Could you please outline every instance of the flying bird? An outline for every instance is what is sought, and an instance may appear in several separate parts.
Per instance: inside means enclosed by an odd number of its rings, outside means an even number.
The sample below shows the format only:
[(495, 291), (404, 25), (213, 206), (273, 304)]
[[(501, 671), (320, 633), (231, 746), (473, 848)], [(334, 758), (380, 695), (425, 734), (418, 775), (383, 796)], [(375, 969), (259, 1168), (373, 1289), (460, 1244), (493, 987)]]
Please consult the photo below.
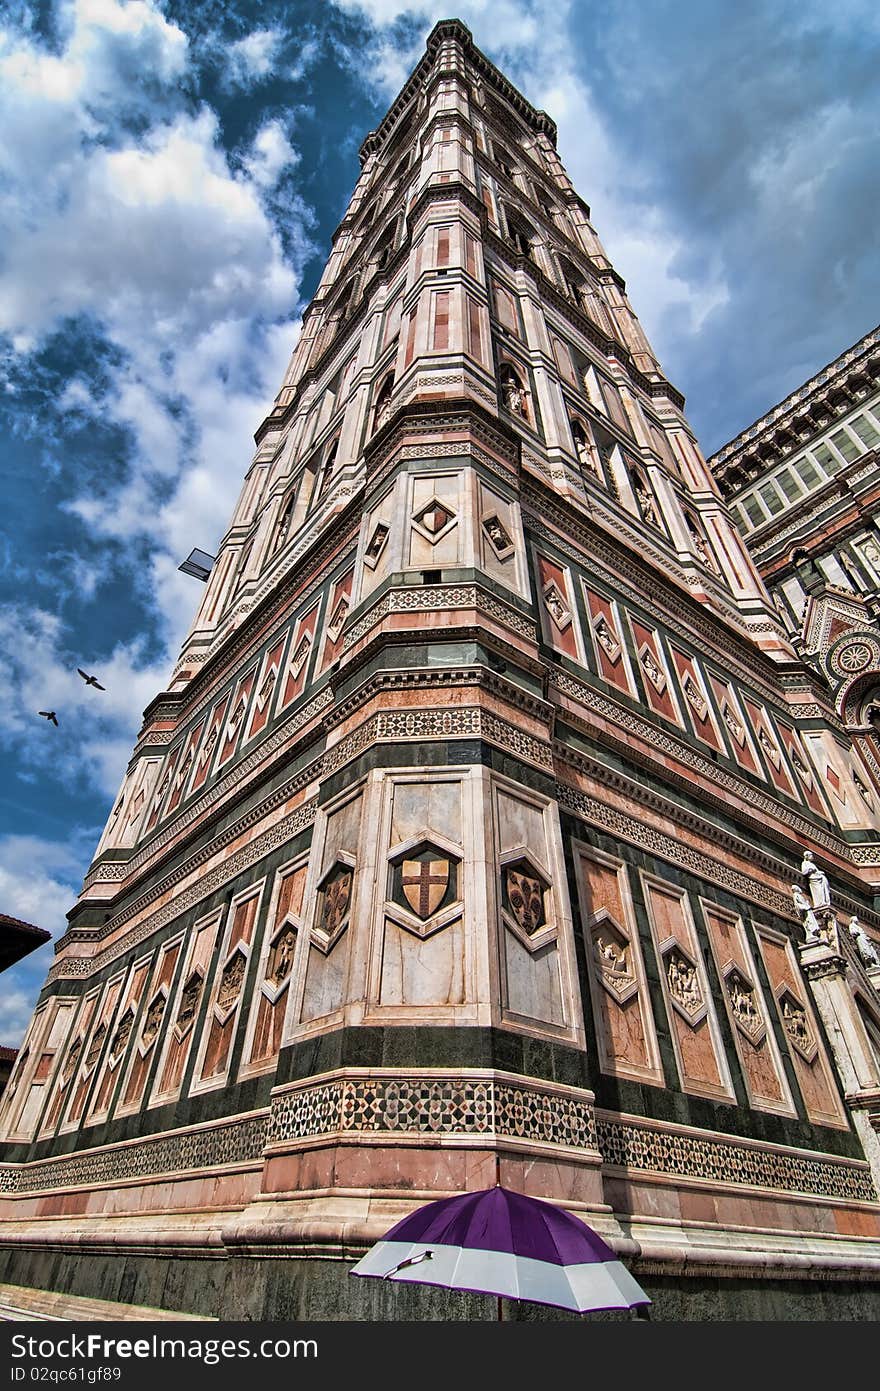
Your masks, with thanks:
[(106, 688), (101, 685), (93, 675), (89, 675), (81, 669), (77, 668), (78, 673), (87, 685), (95, 688), (103, 692)]
[(40, 711), (38, 714), (50, 721), (57, 727), (60, 724), (54, 711)]

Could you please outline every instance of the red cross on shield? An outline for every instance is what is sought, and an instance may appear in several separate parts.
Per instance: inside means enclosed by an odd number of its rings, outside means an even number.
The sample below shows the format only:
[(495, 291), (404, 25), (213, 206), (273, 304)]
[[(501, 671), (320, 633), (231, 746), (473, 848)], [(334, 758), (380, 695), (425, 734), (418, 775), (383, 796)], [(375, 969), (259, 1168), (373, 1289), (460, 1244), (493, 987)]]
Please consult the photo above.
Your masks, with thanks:
[(449, 878), (449, 864), (447, 860), (426, 861), (404, 860), (402, 867), (402, 886), (404, 895), (408, 904), (418, 916), (424, 920), (428, 918), (437, 910), (447, 890)]

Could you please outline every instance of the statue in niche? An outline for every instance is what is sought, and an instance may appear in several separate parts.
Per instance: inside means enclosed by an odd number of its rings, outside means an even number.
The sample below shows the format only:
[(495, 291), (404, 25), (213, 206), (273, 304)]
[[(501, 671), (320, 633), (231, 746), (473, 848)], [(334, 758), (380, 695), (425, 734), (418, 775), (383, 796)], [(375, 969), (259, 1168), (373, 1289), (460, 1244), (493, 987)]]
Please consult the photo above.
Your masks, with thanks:
[(633, 492), (645, 521), (652, 526), (659, 528), (660, 524), (656, 507), (653, 499), (646, 485), (638, 476), (634, 476), (632, 480)]
[(688, 525), (691, 538), (694, 549), (702, 562), (707, 568), (714, 569), (706, 541), (696, 524), (688, 519)]
[(594, 450), (583, 428), (576, 421), (572, 427), (572, 432), (576, 455), (581, 466), (586, 469), (596, 477), (601, 479), (601, 472)]
[(799, 917), (805, 933), (805, 942), (810, 943), (823, 941), (822, 928), (811, 903), (800, 884), (792, 884), (791, 890), (795, 910)]
[(869, 937), (857, 915), (853, 915), (849, 920), (848, 926), (850, 933), (854, 940), (861, 961), (869, 969), (880, 968), (880, 956), (874, 943)]
[(503, 405), (511, 413), (528, 419), (528, 412), (526, 402), (526, 393), (514, 370), (509, 367), (504, 367), (501, 373), (501, 389)]
[(831, 903), (829, 882), (824, 872), (815, 864), (812, 851), (806, 850), (804, 854), (801, 866), (801, 874), (807, 881), (812, 903), (813, 909), (830, 909)]

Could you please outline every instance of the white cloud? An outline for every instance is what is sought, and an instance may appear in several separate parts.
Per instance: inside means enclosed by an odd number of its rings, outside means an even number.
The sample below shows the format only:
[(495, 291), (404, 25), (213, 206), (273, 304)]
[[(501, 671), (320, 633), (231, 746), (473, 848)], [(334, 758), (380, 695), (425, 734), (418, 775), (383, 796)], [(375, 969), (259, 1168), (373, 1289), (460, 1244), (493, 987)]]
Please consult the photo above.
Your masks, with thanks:
[[(141, 640), (103, 646), (100, 631), (79, 664), (96, 666), (108, 690), (97, 706), (76, 676), (67, 631), (52, 615), (17, 605), (0, 614), (0, 629), (14, 658), (0, 675), (0, 736), (17, 739), (25, 774), (35, 767), (115, 793), (145, 705), (162, 686), (199, 601), (199, 591), (176, 567), (194, 544), (214, 548), (225, 527), (253, 449), (253, 432), (280, 382), (295, 334), (299, 268), (309, 249), (310, 214), (290, 190), (289, 175), (299, 161), (285, 119), (268, 120), (236, 161), (226, 155), (212, 109), (186, 109), (180, 96), (190, 60), (187, 38), (148, 0), (71, 0), (62, 8), (61, 47), (51, 54), (30, 35), (0, 31), (0, 122), (9, 136), (0, 151), (0, 327), (18, 367), (73, 319), (88, 319), (110, 350), (100, 374), (72, 376), (58, 402), (62, 414), (122, 428), (129, 448), (113, 473), (83, 478), (79, 496), (58, 496), (58, 505), (88, 526), (92, 539), (119, 543), (107, 553), (115, 565), (128, 561), (140, 593), (151, 587), (155, 630), (165, 650), (148, 660)], [(234, 71), (256, 77), (269, 72), (283, 34), (264, 28), (234, 46)], [(67, 555), (55, 596), (79, 582), (81, 598), (94, 594), (109, 565), (90, 555)], [(36, 717), (35, 710), (57, 707), (62, 724), (56, 731)], [(284, 208), (285, 245), (272, 218)]]
[[(11, 835), (0, 838), (0, 903), (3, 912), (49, 931), (55, 939), (66, 929), (66, 913), (73, 905), (98, 834), (90, 830), (76, 837), (69, 843), (55, 842), (31, 836)], [(48, 943), (0, 976), (0, 1045), (17, 1046), (29, 1021), (38, 994), (52, 960), (53, 946)]]
[(229, 85), (247, 87), (272, 75), (275, 69), (279, 50), (284, 38), (283, 31), (276, 28), (268, 28), (254, 31), (242, 38), (226, 46), (223, 53), (225, 80)]
[[(36, 769), (80, 790), (91, 785), (108, 798), (113, 796), (120, 784), (144, 708), (167, 680), (169, 660), (146, 661), (141, 640), (119, 645), (96, 661), (95, 653), (70, 651), (70, 636), (59, 618), (38, 609), (6, 604), (0, 610), (0, 648), (5, 653), (0, 673), (0, 740), (15, 748), (24, 770)], [(102, 693), (86, 686), (75, 669), (79, 666), (96, 675), (105, 689)], [(39, 710), (56, 711), (59, 722), (58, 728), (38, 716)]]
[(281, 120), (273, 119), (263, 125), (254, 139), (251, 151), (243, 162), (250, 179), (258, 188), (271, 188), (275, 186), (281, 173), (299, 163), (300, 156), (290, 143)]

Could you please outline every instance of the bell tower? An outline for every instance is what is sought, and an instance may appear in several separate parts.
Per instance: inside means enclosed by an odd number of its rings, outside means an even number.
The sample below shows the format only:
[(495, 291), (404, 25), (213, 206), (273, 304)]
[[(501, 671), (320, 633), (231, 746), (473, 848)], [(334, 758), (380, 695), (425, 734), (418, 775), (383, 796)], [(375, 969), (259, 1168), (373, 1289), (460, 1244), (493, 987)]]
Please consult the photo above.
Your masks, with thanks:
[[(106, 1262), (142, 1303), (256, 1318), (302, 1317), (321, 1281), (325, 1315), (401, 1317), (400, 1291), (350, 1289), (346, 1263), (420, 1201), (501, 1181), (580, 1211), (624, 1254), (667, 1316), (686, 1317), (688, 1293), (714, 1288), (725, 1317), (752, 1317), (784, 1288), (795, 1317), (849, 1316), (880, 1271), (879, 1159), (880, 1007), (865, 955), (834, 935), (834, 990), (817, 1005), (795, 898), (807, 847), (830, 885), (828, 909), (876, 940), (880, 837), (874, 804), (854, 794), (841, 816), (825, 769), (880, 793), (790, 644), (684, 416), (682, 396), (665, 377), (556, 150), (556, 128), (483, 56), (460, 21), (444, 21), (380, 127), (363, 141), (360, 176), (274, 405), (256, 433), (257, 450), (171, 682), (149, 707), (125, 779), (44, 990), (1, 1112), (0, 1279), (40, 1283), (48, 1244), (56, 1282), (92, 1294)], [(837, 1025), (860, 1034), (858, 1073), (840, 1070)], [(445, 1316), (485, 1316), (452, 1300)]]

